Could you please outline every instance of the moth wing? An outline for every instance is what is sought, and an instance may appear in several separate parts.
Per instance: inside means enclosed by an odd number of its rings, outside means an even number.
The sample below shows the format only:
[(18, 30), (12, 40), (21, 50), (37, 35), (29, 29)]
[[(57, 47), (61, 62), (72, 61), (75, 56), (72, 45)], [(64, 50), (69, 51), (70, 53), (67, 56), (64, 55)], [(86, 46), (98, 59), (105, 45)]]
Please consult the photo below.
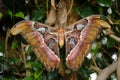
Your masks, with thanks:
[(87, 20), (85, 19), (83, 19), (75, 23), (70, 26), (69, 26), (71, 30), (66, 29), (68, 30), (66, 33), (66, 37), (65, 35), (66, 41), (66, 55), (67, 55), (66, 59), (66, 63), (67, 67), (75, 71), (76, 70), (78, 70), (84, 58), (84, 55), (85, 57), (87, 50), (88, 52), (89, 45), (84, 43), (81, 41), (80, 42), (80, 37), (82, 30), (86, 27), (87, 23)]
[[(48, 38), (49, 35), (52, 36), (53, 35), (48, 34), (51, 32), (52, 28), (51, 28), (48, 26), (38, 22), (30, 21), (22, 21), (20, 22), (19, 22), (13, 26), (12, 30), (11, 28), (11, 33), (14, 35), (16, 35), (20, 33), (22, 34), (22, 35), (31, 46), (33, 46), (33, 48), (37, 57), (38, 57), (38, 60), (39, 58), (41, 62), (44, 63), (44, 67), (45, 66), (47, 70), (52, 70), (57, 67), (60, 61), (59, 57), (55, 54), (58, 53), (58, 50), (56, 51), (52, 48), (55, 47), (58, 49), (56, 46), (58, 46), (55, 44), (57, 44), (54, 40), (54, 38), (52, 44), (50, 43), (51, 41), (47, 43), (47, 41), (48, 41), (54, 37)], [(47, 33), (48, 35), (46, 36), (45, 36)], [(51, 45), (53, 46), (48, 46)]]
[[(105, 21), (101, 18), (101, 15), (93, 15), (88, 17), (87, 17), (69, 26), (70, 28), (67, 28), (68, 33), (67, 31), (66, 36), (66, 54), (67, 52), (66, 56), (67, 54), (66, 61), (66, 65), (71, 69), (75, 71), (76, 70), (78, 70), (86, 54), (88, 53), (91, 43), (95, 40), (99, 33), (102, 28), (110, 28), (110, 25)], [(72, 30), (68, 30), (71, 28)]]

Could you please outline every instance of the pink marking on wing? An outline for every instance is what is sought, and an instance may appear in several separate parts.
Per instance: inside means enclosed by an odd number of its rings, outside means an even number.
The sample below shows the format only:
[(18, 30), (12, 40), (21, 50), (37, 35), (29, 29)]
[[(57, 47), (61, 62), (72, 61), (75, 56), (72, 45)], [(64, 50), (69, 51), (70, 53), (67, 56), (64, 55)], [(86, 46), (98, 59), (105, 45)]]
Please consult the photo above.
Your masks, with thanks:
[(36, 40), (37, 38), (38, 45), (39, 43), (42, 44), (44, 43), (44, 40), (42, 36), (39, 32), (36, 32), (35, 35)]
[(80, 41), (78, 41), (78, 43), (73, 49), (70, 53), (70, 55), (69, 53), (67, 58), (69, 60), (67, 61), (71, 61), (75, 59), (79, 53), (80, 49), (83, 45), (84, 44)]
[(44, 45), (40, 47), (49, 59), (49, 60), (54, 62), (57, 63), (61, 60), (57, 57), (58, 56), (54, 54), (56, 53), (54, 53), (45, 45)]

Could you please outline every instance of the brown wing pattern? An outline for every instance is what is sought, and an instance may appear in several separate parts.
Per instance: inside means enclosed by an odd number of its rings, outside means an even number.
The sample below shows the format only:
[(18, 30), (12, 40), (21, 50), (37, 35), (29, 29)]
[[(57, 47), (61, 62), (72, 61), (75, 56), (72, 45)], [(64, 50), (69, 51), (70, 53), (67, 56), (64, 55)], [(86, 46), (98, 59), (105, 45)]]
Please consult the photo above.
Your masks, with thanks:
[(99, 33), (102, 28), (110, 28), (110, 25), (104, 20), (103, 19), (104, 16), (98, 15), (94, 15), (87, 17), (67, 27), (61, 27), (53, 28), (37, 22), (31, 21), (22, 21), (14, 25), (12, 29), (11, 28), (11, 33), (14, 35), (21, 33), (23, 36), (32, 47), (33, 45), (35, 53), (38, 58), (43, 63), (47, 70), (52, 70), (58, 66), (60, 62), (60, 60), (58, 56), (60, 56), (59, 52), (59, 48), (58, 46), (59, 44), (60, 48), (63, 47), (63, 46), (65, 42), (66, 48), (66, 63), (67, 67), (75, 71), (76, 70), (78, 70), (81, 64), (84, 59), (85, 56), (88, 52), (92, 42), (95, 40)]
[(97, 15), (92, 15), (94, 16), (90, 16), (79, 21), (75, 23), (71, 26), (73, 30), (73, 31), (67, 34), (66, 39), (66, 51), (67, 55), (66, 59), (66, 63), (69, 68), (73, 70), (78, 70), (83, 60), (85, 55), (88, 53), (91, 43), (95, 40), (98, 35), (98, 34), (102, 28), (110, 28), (110, 25), (105, 21), (100, 18), (103, 16)]
[[(25, 39), (26, 39), (29, 44), (33, 46), (35, 53), (38, 58), (43, 63), (47, 70), (52, 70), (57, 67), (60, 61), (59, 57), (53, 52), (59, 53), (58, 52), (58, 48), (57, 48), (58, 46), (56, 45), (57, 43), (54, 37), (53, 39), (51, 35), (49, 38), (49, 35), (48, 36), (45, 34), (51, 34), (48, 32), (50, 31), (49, 27), (43, 24), (37, 22), (29, 21), (22, 21), (14, 25), (12, 29), (11, 28), (11, 33), (14, 35), (16, 35), (20, 33), (22, 34)], [(49, 40), (51, 39), (54, 41), (51, 41), (47, 42), (48, 40)], [(45, 41), (44, 39), (45, 37)], [(46, 45), (46, 41), (47, 43)]]

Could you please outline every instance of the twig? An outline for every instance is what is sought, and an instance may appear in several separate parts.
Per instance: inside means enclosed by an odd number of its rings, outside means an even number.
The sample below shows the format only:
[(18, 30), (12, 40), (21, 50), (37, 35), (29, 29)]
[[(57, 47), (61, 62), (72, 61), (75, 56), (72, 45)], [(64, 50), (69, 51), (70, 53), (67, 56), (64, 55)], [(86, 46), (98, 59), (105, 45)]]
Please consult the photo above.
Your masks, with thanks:
[(102, 70), (97, 66), (97, 65), (94, 58), (93, 57), (93, 53), (92, 55), (92, 59), (94, 66), (92, 65), (89, 67), (98, 73)]
[(101, 71), (98, 76), (96, 80), (107, 80), (108, 76), (113, 72), (115, 71), (117, 67), (118, 61), (117, 61), (113, 63)]
[(116, 13), (120, 16), (119, 10), (118, 12), (116, 9)]
[(8, 53), (8, 49), (7, 51), (8, 48), (8, 44), (7, 46), (8, 40), (8, 39), (10, 36), (10, 30), (8, 29), (6, 34), (5, 43), (5, 55), (7, 59)]
[(110, 29), (105, 30), (105, 33), (103, 34), (108, 35), (115, 40), (119, 42), (120, 42), (120, 38), (114, 35), (114, 32)]
[(117, 67), (117, 72), (116, 70), (117, 74), (117, 79), (120, 80), (120, 53), (119, 55)]
[(118, 2), (119, 4), (118, 0), (116, 0), (116, 4), (115, 2), (116, 7), (115, 5), (116, 9), (115, 11), (120, 17), (119, 9), (118, 5), (119, 7)]
[(39, 6), (37, 0), (34, 0), (34, 2), (37, 8), (39, 9)]
[(14, 72), (13, 74), (21, 77), (25, 77), (26, 76), (25, 73), (21, 74), (20, 73), (16, 73)]
[(24, 47), (25, 49), (25, 45), (21, 43), (22, 53), (24, 64), (25, 68), (26, 66), (26, 57)]
[(47, 10), (46, 13), (48, 19), (48, 0), (46, 2), (46, 6)]
[(73, 0), (69, 0), (71, 1), (70, 7), (67, 13), (67, 17), (69, 15), (73, 5)]
[(115, 40), (119, 42), (120, 42), (120, 38), (112, 34), (108, 35)]
[(91, 54), (92, 56), (92, 60), (95, 66), (97, 67), (97, 65), (94, 58), (93, 59), (93, 54)]
[(91, 65), (90, 68), (98, 73), (102, 72), (100, 71), (102, 70), (98, 67)]

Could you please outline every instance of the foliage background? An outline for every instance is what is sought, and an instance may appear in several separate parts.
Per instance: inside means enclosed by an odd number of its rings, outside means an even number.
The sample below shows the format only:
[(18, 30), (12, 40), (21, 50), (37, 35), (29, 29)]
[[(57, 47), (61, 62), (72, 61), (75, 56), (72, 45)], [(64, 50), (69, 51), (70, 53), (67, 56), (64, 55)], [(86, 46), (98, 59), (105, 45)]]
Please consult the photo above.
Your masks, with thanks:
[[(34, 52), (32, 52), (31, 47), (25, 47), (24, 43), (25, 44), (27, 44), (23, 38), (19, 35), (15, 36), (10, 35), (9, 29), (17, 22), (26, 19), (28, 19), (41, 22), (42, 23), (46, 23), (46, 1), (44, 0), (4, 0), (0, 0), (0, 79), (5, 80), (22, 80), (20, 79), (27, 80), (60, 80), (61, 76), (56, 72), (58, 71), (51, 72), (47, 72), (44, 68), (44, 67), (39, 61), (34, 54)], [(90, 58), (86, 57), (81, 68), (78, 70), (79, 79), (84, 80), (90, 80), (90, 74), (95, 73), (93, 72), (98, 73), (90, 66), (97, 66), (97, 68), (101, 69), (101, 70), (111, 64), (118, 59), (120, 51), (120, 43), (113, 39), (108, 36), (106, 36), (101, 33), (99, 38), (93, 45), (90, 52), (93, 56), (93, 57), (89, 59)], [(120, 1), (118, 0), (74, 0), (75, 4), (72, 9), (79, 16), (78, 18), (80, 19), (87, 16), (94, 14), (100, 14), (104, 15), (108, 17), (113, 21), (112, 30), (116, 36), (120, 37)], [(108, 80), (116, 80), (116, 72), (113, 72), (108, 78)], [(115, 58), (112, 57), (115, 56)], [(36, 1), (37, 1), (37, 5), (36, 2)]]

